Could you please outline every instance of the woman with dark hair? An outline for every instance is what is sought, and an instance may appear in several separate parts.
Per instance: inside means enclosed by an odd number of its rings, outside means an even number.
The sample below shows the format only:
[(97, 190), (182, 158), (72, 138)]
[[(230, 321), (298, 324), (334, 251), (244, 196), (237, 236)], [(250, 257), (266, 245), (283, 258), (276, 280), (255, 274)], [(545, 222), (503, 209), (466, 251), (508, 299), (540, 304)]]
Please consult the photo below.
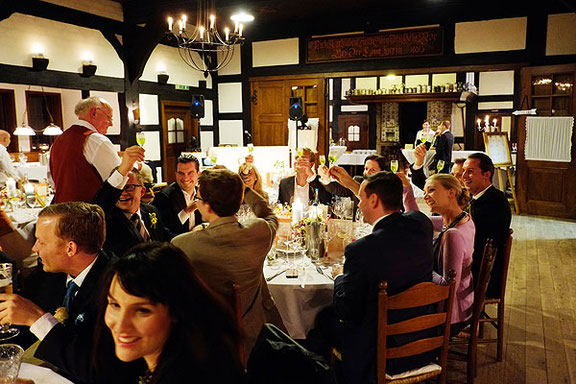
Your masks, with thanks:
[(102, 302), (102, 315), (96, 332), (95, 359), (94, 369), (89, 381), (101, 383), (120, 383), (158, 384), (184, 382), (205, 383), (243, 383), (244, 372), (236, 352), (238, 334), (231, 311), (221, 304), (198, 277), (186, 256), (176, 246), (160, 243), (146, 243), (134, 247), (110, 269), (105, 278)]

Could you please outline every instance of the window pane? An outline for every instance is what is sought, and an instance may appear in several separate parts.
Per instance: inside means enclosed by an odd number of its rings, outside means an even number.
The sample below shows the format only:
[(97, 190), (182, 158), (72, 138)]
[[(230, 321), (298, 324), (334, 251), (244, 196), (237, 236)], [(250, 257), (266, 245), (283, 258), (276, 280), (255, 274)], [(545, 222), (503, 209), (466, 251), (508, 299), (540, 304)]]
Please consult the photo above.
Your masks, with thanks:
[(184, 141), (184, 132), (178, 131), (177, 134), (177, 142), (179, 143), (183, 143)]
[(175, 132), (168, 132), (168, 144), (171, 144), (175, 143), (176, 139), (176, 135)]
[(175, 129), (175, 120), (174, 118), (170, 118), (167, 122), (167, 128), (168, 132), (176, 130)]

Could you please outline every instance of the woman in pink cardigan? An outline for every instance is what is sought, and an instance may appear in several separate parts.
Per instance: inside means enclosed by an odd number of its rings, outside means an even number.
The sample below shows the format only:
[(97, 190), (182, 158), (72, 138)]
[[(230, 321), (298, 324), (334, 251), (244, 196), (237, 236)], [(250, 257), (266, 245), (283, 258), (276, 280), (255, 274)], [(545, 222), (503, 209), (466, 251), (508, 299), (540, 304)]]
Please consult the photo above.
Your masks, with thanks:
[[(456, 273), (456, 291), (452, 315), (451, 336), (455, 336), (467, 325), (472, 313), (472, 308), (474, 300), (474, 291), (471, 270), (475, 230), (474, 224), (470, 217), (463, 209), (469, 202), (469, 194), (456, 178), (447, 174), (435, 174), (427, 179), (424, 189), (425, 194), (424, 200), (432, 212), (441, 216), (429, 216), (433, 223), (435, 231), (438, 235), (434, 244), (434, 255), (435, 259), (433, 277), (433, 281), (438, 284), (442, 284), (446, 282), (448, 271), (452, 268)], [(399, 175), (405, 182), (404, 204), (407, 211), (419, 209), (414, 198), (413, 192), (407, 179)]]

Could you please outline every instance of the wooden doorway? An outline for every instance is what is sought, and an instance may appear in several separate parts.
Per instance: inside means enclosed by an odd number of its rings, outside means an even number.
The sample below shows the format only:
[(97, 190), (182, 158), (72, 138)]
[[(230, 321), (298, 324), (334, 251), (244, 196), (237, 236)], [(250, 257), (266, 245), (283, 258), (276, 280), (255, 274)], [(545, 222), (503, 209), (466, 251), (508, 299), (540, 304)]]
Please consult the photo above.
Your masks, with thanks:
[(338, 137), (346, 139), (347, 150), (350, 151), (357, 149), (367, 149), (369, 146), (369, 114), (350, 114), (346, 115), (338, 115)]
[(162, 115), (162, 131), (163, 153), (163, 180), (168, 183), (175, 181), (176, 162), (181, 153), (186, 150), (192, 136), (199, 137), (198, 120), (191, 117), (190, 108), (190, 104), (186, 102), (166, 101), (162, 101), (161, 105)]

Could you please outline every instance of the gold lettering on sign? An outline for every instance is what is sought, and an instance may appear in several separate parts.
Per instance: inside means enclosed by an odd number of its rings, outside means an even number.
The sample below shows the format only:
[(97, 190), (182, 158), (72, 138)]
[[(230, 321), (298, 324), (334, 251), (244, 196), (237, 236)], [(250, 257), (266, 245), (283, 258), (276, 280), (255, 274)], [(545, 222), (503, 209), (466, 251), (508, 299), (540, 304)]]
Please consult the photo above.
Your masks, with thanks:
[(388, 58), (409, 57), (443, 55), (443, 31), (441, 27), (382, 32), (378, 34), (330, 37), (307, 39), (307, 63), (315, 63), (337, 61), (362, 60), (378, 58)]

